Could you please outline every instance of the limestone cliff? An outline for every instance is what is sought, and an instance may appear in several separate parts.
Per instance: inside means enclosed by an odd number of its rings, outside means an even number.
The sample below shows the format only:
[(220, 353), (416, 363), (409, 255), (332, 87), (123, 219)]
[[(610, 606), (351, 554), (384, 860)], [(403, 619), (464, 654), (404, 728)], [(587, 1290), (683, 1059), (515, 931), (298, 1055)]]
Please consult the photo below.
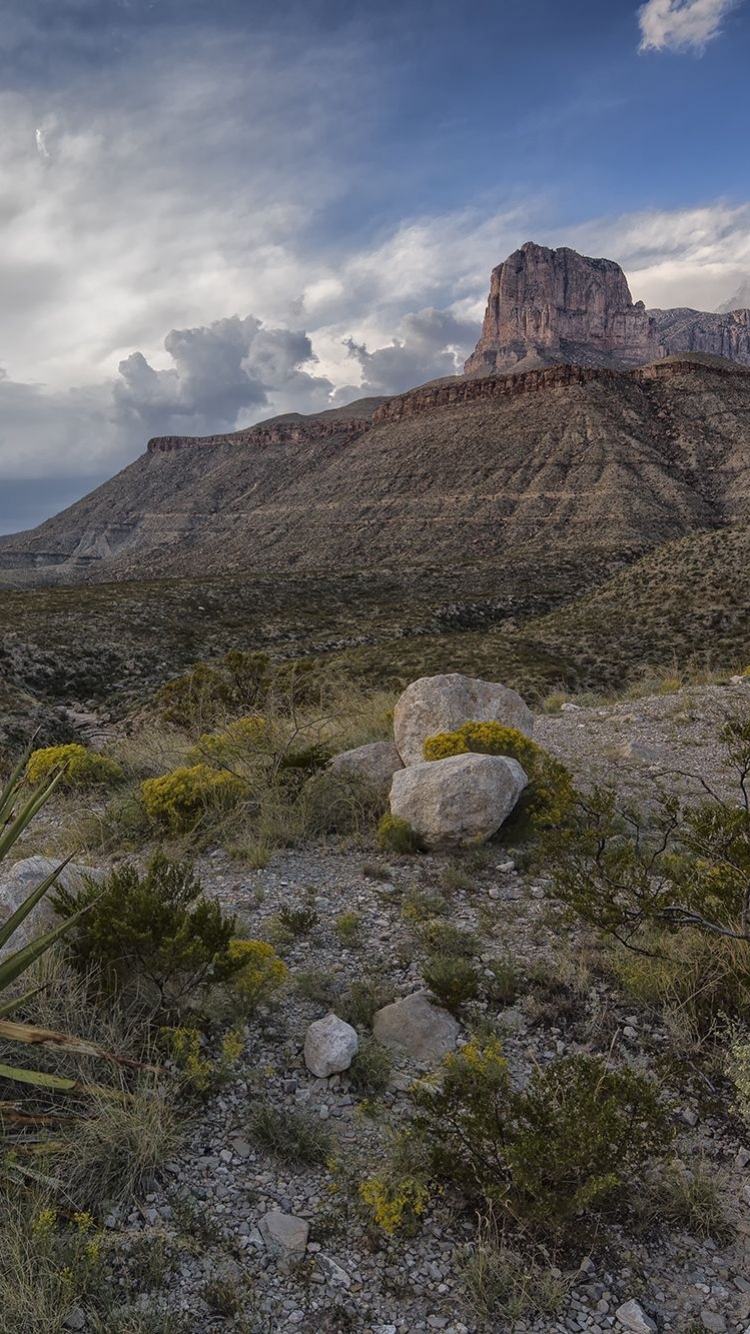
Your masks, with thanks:
[(688, 309), (647, 311), (642, 302), (633, 303), (625, 274), (615, 261), (582, 256), (570, 248), (550, 249), (528, 242), (493, 271), (489, 298), (480, 339), (464, 370), (469, 375), (532, 369), (561, 361), (585, 366), (636, 367), (666, 356), (685, 352), (709, 353), (750, 366), (750, 311), (738, 310), (721, 314), (706, 314)]

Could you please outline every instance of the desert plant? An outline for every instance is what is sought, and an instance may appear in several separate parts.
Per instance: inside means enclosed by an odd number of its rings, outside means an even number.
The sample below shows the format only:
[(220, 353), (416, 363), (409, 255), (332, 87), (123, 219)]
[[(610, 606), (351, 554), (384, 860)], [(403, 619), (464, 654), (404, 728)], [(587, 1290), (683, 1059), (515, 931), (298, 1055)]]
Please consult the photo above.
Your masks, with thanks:
[(471, 1304), (480, 1318), (495, 1323), (499, 1318), (505, 1321), (516, 1322), (526, 1317), (556, 1314), (564, 1302), (569, 1286), (558, 1269), (542, 1256), (521, 1252), (512, 1246), (505, 1237), (502, 1225), (491, 1208), (479, 1221), (477, 1237), (464, 1262), (463, 1275)]
[(255, 1013), (258, 1007), (269, 1002), (283, 985), (287, 977), (287, 967), (268, 942), (253, 940), (244, 940), (236, 938), (229, 941), (228, 954), (230, 962), (242, 965), (229, 979), (228, 987), (233, 1004), (239, 1007), (243, 1014), (248, 1017)]
[(43, 1196), (12, 1194), (3, 1190), (0, 1202), (0, 1334), (64, 1334), (71, 1311), (100, 1280), (102, 1238), (89, 1214), (78, 1213), (68, 1223)]
[(559, 824), (573, 801), (573, 787), (570, 773), (561, 762), (546, 752), (518, 729), (495, 722), (467, 722), (453, 732), (441, 733), (427, 739), (423, 747), (425, 759), (431, 761), (469, 752), (503, 756), (518, 760), (530, 781), (509, 821), (504, 825), (504, 833), (509, 837), (533, 834)]
[(552, 892), (585, 919), (627, 945), (642, 947), (643, 931), (675, 932), (684, 927), (750, 946), (750, 722), (735, 719), (721, 730), (728, 758), (738, 774), (739, 805), (730, 805), (712, 793), (694, 805), (682, 805), (675, 797), (663, 797), (657, 810), (647, 817), (632, 805), (619, 805), (614, 789), (595, 788), (585, 796), (578, 795), (565, 823), (547, 842), (546, 852), (552, 866)]
[(423, 845), (419, 836), (406, 819), (387, 813), (381, 817), (378, 827), (378, 843), (381, 850), (398, 854), (413, 854), (421, 850)]
[(63, 786), (74, 788), (83, 788), (97, 786), (110, 786), (122, 780), (124, 770), (113, 760), (78, 744), (73, 743), (34, 750), (29, 757), (26, 768), (26, 774), (30, 784), (37, 785), (59, 772)]
[(323, 1165), (330, 1154), (331, 1136), (324, 1122), (312, 1113), (302, 1109), (277, 1106), (262, 1100), (254, 1104), (249, 1118), (249, 1131), (252, 1139), (284, 1162), (293, 1165)]
[(393, 1070), (393, 1062), (390, 1051), (370, 1034), (360, 1040), (359, 1048), (350, 1068), (348, 1074), (352, 1086), (357, 1092), (367, 1095), (382, 1093), (387, 1087)]
[(424, 979), (430, 989), (439, 1002), (453, 1013), (459, 1012), (466, 1003), (476, 998), (479, 992), (479, 977), (477, 969), (470, 958), (437, 953), (429, 956), (423, 968)]
[(413, 1086), (413, 1132), (426, 1144), (431, 1174), (439, 1182), (450, 1183), (466, 1195), (492, 1205), (507, 1218), (553, 1232), (570, 1223), (579, 1213), (600, 1210), (651, 1161), (662, 1159), (670, 1140), (667, 1116), (651, 1083), (628, 1069), (614, 1071), (600, 1057), (571, 1056), (534, 1070), (524, 1089), (514, 1087), (498, 1041), (491, 1039), (482, 1044), (473, 1042), (443, 1060), (440, 1081), (426, 1080)]
[(291, 907), (282, 907), (276, 916), (277, 921), (284, 931), (288, 933), (290, 937), (296, 938), (310, 934), (319, 924), (321, 918), (315, 908), (311, 906)]
[(354, 911), (349, 911), (342, 914), (336, 919), (335, 926), (336, 934), (342, 945), (348, 948), (358, 948), (362, 943), (362, 922), (361, 915)]
[(210, 819), (219, 817), (232, 810), (247, 793), (247, 786), (238, 775), (223, 769), (214, 769), (205, 764), (182, 767), (161, 777), (145, 780), (141, 785), (141, 797), (147, 814), (154, 824), (173, 834), (191, 832)]
[(81, 973), (98, 972), (104, 985), (118, 990), (141, 985), (158, 1010), (169, 1013), (240, 974), (244, 966), (242, 952), (231, 946), (235, 935), (235, 919), (224, 915), (219, 904), (202, 897), (200, 882), (188, 862), (172, 862), (159, 850), (152, 857), (143, 875), (129, 862), (114, 869), (102, 884), (89, 880), (77, 891), (58, 888), (54, 898), (55, 909), (64, 918), (77, 918), (76, 928), (67, 941), (71, 960)]

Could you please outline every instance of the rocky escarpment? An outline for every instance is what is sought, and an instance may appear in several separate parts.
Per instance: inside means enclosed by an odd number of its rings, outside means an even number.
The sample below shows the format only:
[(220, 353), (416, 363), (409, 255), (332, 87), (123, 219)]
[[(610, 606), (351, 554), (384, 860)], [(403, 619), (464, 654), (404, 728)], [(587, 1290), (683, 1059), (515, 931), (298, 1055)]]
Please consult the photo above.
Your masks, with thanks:
[(307, 444), (313, 441), (335, 438), (339, 441), (358, 434), (370, 426), (370, 418), (351, 417), (345, 420), (301, 418), (293, 421), (274, 423), (263, 423), (240, 431), (203, 437), (170, 436), (154, 437), (148, 441), (147, 454), (169, 454), (183, 449), (220, 447), (230, 444), (259, 447), (295, 444)]
[(570, 248), (551, 249), (528, 242), (493, 271), (490, 292), (480, 340), (464, 368), (468, 376), (525, 369), (565, 361), (586, 366), (635, 367), (680, 352), (709, 353), (750, 366), (750, 311), (740, 310), (722, 314), (706, 314), (688, 309), (647, 311), (642, 302), (634, 303), (624, 273), (614, 261), (582, 256)]

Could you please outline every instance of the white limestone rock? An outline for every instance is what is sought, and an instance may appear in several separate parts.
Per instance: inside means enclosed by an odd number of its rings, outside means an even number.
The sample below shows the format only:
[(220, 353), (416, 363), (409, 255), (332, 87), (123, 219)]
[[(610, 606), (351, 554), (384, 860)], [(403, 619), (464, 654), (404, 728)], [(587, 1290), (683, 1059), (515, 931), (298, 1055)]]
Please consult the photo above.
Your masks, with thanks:
[(341, 1073), (349, 1068), (359, 1049), (359, 1040), (355, 1029), (332, 1012), (322, 1019), (314, 1022), (307, 1029), (304, 1047), (304, 1058), (308, 1070), (318, 1078), (326, 1078), (334, 1074)]
[(527, 776), (519, 763), (512, 758), (471, 753), (465, 753), (437, 761), (415, 764), (396, 773), (393, 779), (390, 800), (391, 814), (409, 822), (428, 848), (457, 847), (487, 840), (497, 831), (512, 812), (528, 782)]
[(530, 737), (533, 732), (533, 715), (519, 694), (503, 685), (455, 673), (421, 678), (409, 685), (397, 701), (394, 712), (394, 732), (396, 747), (405, 766), (421, 763), (424, 759), (423, 746), (426, 739), (441, 732), (452, 731), (469, 721), (496, 722), (518, 729)]

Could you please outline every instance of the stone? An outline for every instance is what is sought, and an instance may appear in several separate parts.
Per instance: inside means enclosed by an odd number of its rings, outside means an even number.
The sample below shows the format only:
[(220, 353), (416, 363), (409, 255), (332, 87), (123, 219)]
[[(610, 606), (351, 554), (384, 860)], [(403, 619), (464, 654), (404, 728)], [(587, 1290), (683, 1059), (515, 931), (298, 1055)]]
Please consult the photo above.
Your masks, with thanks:
[(309, 1235), (309, 1225), (304, 1219), (277, 1211), (269, 1211), (260, 1220), (258, 1226), (266, 1248), (271, 1254), (281, 1258), (292, 1258), (305, 1253)]
[(727, 1327), (725, 1318), (722, 1314), (707, 1309), (701, 1310), (701, 1321), (705, 1329), (712, 1334), (725, 1334)]
[(308, 1069), (318, 1078), (324, 1079), (347, 1070), (350, 1066), (359, 1049), (359, 1040), (354, 1028), (331, 1012), (323, 1019), (313, 1022), (307, 1029), (304, 1046), (304, 1058)]
[[(4, 924), (31, 894), (60, 864), (58, 860), (37, 855), (16, 862), (0, 872), (0, 925)], [(0, 960), (22, 948), (38, 936), (58, 925), (60, 920), (54, 912), (47, 894), (34, 908), (5, 946), (0, 949)], [(75, 890), (81, 885), (85, 876), (101, 879), (102, 871), (71, 863), (61, 873), (58, 883), (65, 888)]]
[(331, 1286), (346, 1289), (351, 1287), (351, 1277), (339, 1264), (326, 1254), (320, 1253), (317, 1257), (317, 1262), (323, 1273), (327, 1281)]
[(445, 1010), (430, 1003), (428, 991), (418, 991), (386, 1006), (376, 1012), (373, 1022), (373, 1033), (376, 1039), (393, 1051), (405, 1053), (421, 1064), (428, 1064), (437, 1062), (454, 1049), (461, 1030), (457, 1021)]
[(631, 1299), (616, 1309), (616, 1316), (625, 1329), (635, 1334), (654, 1334), (657, 1329), (656, 1323), (647, 1315), (637, 1300)]
[(334, 756), (330, 764), (330, 769), (333, 773), (350, 776), (360, 780), (381, 798), (387, 798), (394, 773), (404, 766), (394, 742), (382, 741), (351, 749)]
[(518, 729), (530, 737), (533, 731), (533, 715), (519, 694), (506, 686), (455, 673), (420, 678), (409, 685), (399, 698), (394, 709), (394, 733), (396, 747), (405, 766), (415, 765), (424, 761), (423, 745), (426, 739), (441, 732), (452, 731), (469, 721), (496, 722)]
[(390, 800), (391, 814), (408, 822), (429, 848), (458, 847), (485, 841), (497, 831), (512, 812), (529, 780), (517, 760), (505, 757), (471, 753), (464, 753), (437, 761), (414, 764), (394, 774)]
[(569, 248), (552, 249), (528, 242), (493, 270), (487, 307), (479, 342), (464, 366), (467, 375), (530, 370), (556, 363), (619, 368), (638, 367), (678, 353), (705, 353), (750, 366), (750, 309), (741, 309), (711, 314), (686, 308), (646, 310), (642, 302), (633, 303), (625, 274), (615, 261), (584, 256)]
[(64, 1328), (67, 1330), (76, 1331), (85, 1330), (87, 1323), (85, 1312), (79, 1307), (75, 1307), (66, 1318), (64, 1322)]
[(608, 365), (635, 366), (659, 359), (661, 346), (656, 324), (640, 301), (634, 305), (622, 267), (612, 260), (588, 258), (567, 247), (553, 250), (529, 241), (492, 272), (489, 297), (478, 346), (464, 366), (467, 374), (526, 369), (556, 361), (580, 361), (586, 365)]

